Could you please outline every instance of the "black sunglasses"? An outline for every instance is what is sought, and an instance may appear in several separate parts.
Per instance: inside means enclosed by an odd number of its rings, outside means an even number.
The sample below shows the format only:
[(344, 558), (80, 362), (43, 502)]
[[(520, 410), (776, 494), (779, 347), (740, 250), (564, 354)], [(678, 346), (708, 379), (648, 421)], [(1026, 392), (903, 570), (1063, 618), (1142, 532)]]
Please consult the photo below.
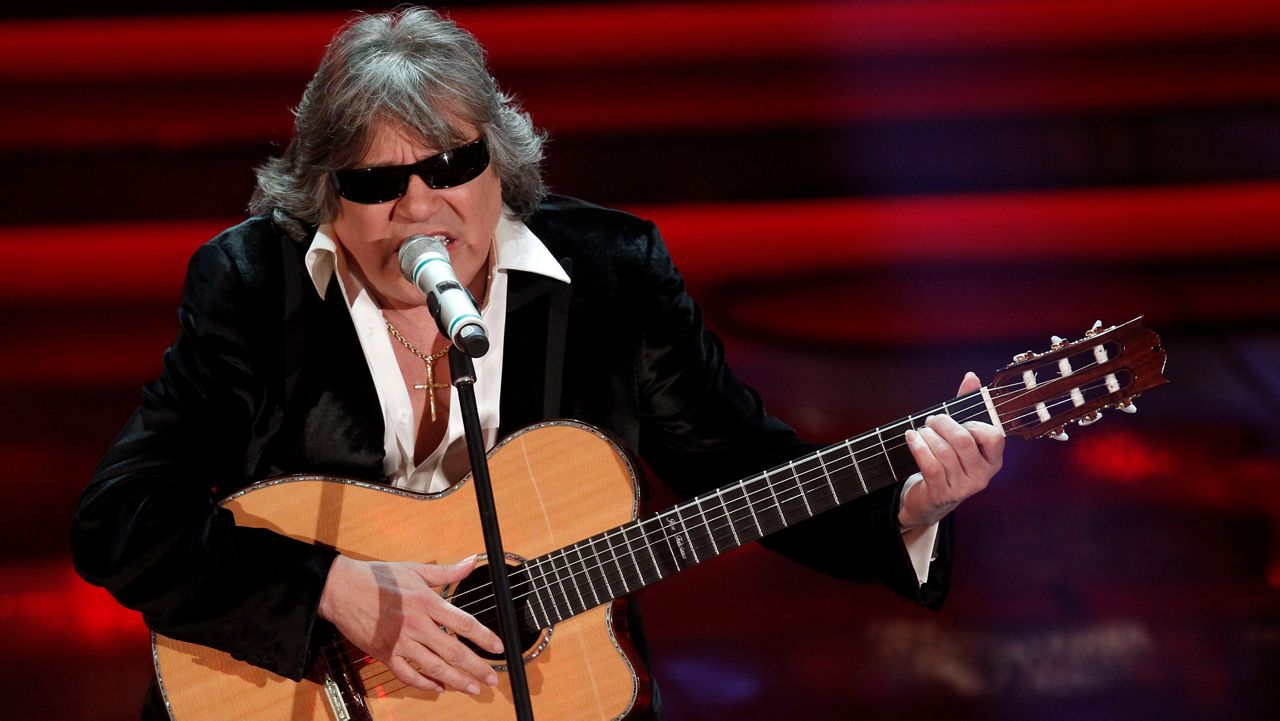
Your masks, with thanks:
[(431, 189), (444, 189), (464, 184), (476, 178), (488, 167), (490, 158), (484, 136), (482, 134), (477, 140), (429, 157), (410, 165), (384, 166), (336, 171), (334, 175), (340, 196), (355, 203), (368, 204), (384, 203), (401, 198), (407, 191), (410, 175), (418, 175)]

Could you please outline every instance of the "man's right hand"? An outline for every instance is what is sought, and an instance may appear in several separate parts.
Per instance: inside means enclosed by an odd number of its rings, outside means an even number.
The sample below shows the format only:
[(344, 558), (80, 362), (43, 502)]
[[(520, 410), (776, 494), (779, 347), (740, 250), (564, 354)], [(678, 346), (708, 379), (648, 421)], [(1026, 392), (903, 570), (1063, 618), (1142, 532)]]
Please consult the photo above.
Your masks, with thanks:
[(474, 568), (474, 558), (452, 566), (358, 561), (339, 554), (334, 561), (322, 593), (318, 610), (321, 617), (334, 624), (344, 637), (388, 667), (401, 682), (419, 689), (440, 692), (448, 688), (475, 695), (481, 691), (480, 684), (497, 685), (498, 678), (492, 667), (442, 626), (494, 653), (502, 653), (501, 639), (471, 616), (451, 604), (432, 588), (463, 580)]

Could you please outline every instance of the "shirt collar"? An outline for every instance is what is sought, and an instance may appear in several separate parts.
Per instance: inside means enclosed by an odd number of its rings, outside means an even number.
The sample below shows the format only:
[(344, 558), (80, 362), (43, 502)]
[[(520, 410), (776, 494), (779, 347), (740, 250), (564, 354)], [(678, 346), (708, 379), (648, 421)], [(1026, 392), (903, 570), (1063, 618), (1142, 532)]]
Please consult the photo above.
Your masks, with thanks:
[[(540, 239), (520, 220), (508, 218), (505, 207), (494, 232), (494, 271), (506, 273), (513, 270), (538, 274), (567, 284), (571, 282), (569, 277)], [(334, 273), (338, 258), (339, 246), (335, 240), (331, 224), (326, 224), (319, 227), (305, 256), (305, 264), (316, 291), (323, 299)]]

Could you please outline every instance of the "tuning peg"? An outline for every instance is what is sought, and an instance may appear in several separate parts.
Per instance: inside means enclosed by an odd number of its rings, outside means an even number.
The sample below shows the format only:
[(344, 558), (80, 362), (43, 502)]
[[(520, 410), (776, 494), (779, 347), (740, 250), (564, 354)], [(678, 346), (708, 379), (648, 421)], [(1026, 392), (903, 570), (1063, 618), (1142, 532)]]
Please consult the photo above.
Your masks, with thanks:
[(1013, 356), (1013, 362), (1018, 363), (1026, 361), (1036, 357), (1036, 354), (1032, 351), (1029, 350), (1022, 353)]
[(1100, 332), (1102, 324), (1102, 320), (1096, 320), (1089, 330), (1086, 331), (1085, 336), (1088, 337), (1092, 337), (1096, 335)]
[(1086, 427), (1100, 420), (1102, 416), (1100, 411), (1095, 410), (1077, 420), (1077, 424), (1081, 427)]
[(1064, 427), (1059, 427), (1047, 435), (1055, 441), (1065, 441), (1069, 440), (1069, 435), (1065, 432)]
[(1066, 340), (1059, 336), (1053, 335), (1051, 338), (1051, 350), (1058, 350), (1066, 344)]
[(1132, 399), (1128, 399), (1116, 406), (1120, 411), (1131, 414), (1136, 413), (1137, 409), (1135, 405), (1133, 404)]

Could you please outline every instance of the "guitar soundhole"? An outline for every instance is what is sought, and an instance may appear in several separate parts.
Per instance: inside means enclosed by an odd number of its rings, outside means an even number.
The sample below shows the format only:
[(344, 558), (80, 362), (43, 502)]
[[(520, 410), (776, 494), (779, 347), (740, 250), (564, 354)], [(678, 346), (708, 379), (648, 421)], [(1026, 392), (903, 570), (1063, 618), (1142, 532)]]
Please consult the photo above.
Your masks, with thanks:
[[(476, 617), (479, 622), (496, 633), (500, 633), (496, 599), (487, 564), (478, 563), (472, 573), (455, 587), (449, 595), (450, 601), (460, 608)], [(516, 572), (520, 564), (508, 562), (508, 571), (517, 618), (519, 634), (523, 656), (528, 658), (539, 642), (542, 631), (534, 621), (528, 604), (529, 582), (525, 574)], [(466, 638), (458, 636), (462, 642), (486, 660), (500, 662), (506, 660), (502, 654), (494, 654), (478, 647)]]

